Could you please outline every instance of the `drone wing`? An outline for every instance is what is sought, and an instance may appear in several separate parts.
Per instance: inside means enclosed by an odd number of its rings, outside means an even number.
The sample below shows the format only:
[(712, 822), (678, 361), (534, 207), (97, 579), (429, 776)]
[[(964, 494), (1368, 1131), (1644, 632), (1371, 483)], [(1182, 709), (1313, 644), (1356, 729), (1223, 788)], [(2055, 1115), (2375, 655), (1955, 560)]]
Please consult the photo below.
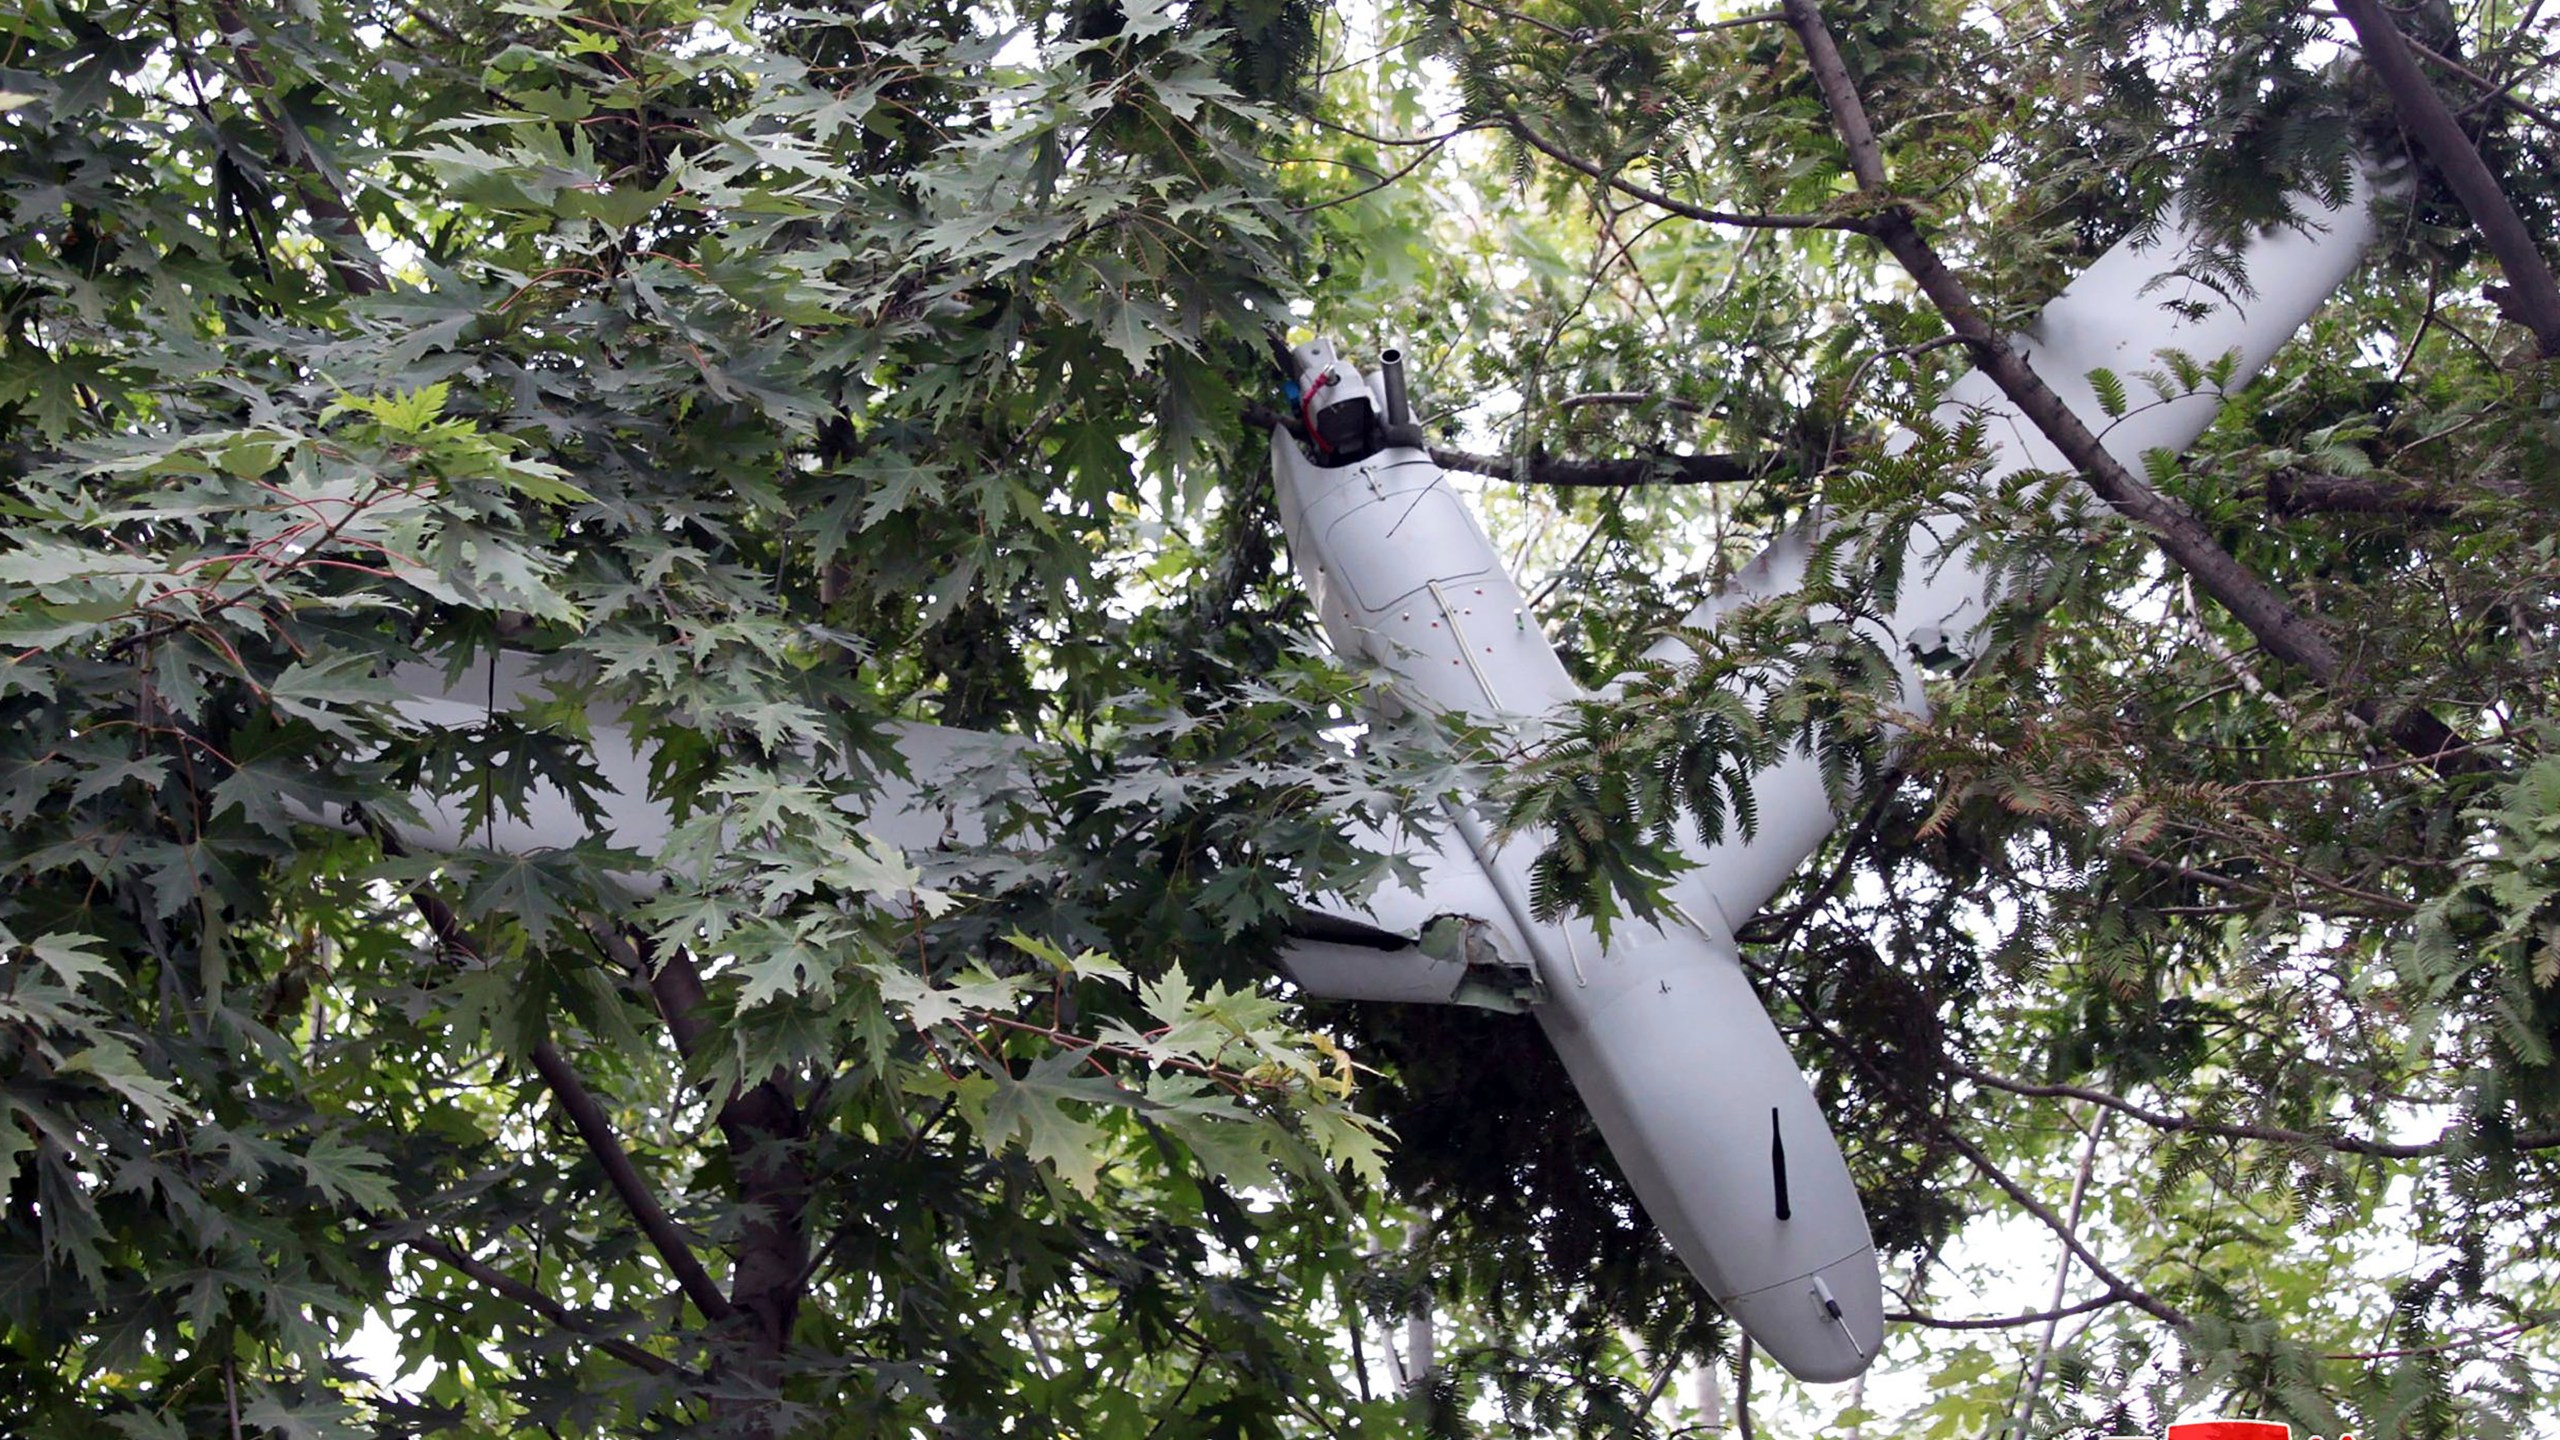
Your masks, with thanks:
[[(2241, 248), (2251, 293), (2237, 294), (2196, 277), (2187, 268), (2203, 243), (2199, 230), (2174, 212), (2151, 232), (2119, 242), (2066, 287), (2013, 342), (2043, 380), (2122, 463), (2139, 473), (2149, 452), (2187, 450), (2220, 413), (2229, 392), (2246, 383), (2357, 268), (2375, 233), (2376, 181), (2362, 173), (2335, 206), (2307, 194), (2290, 197), (2304, 223), (2253, 236)], [(1916, 716), (1929, 714), (1923, 671), (1969, 659), (1997, 594), (1997, 580), (1960, 538), (1956, 517), (1940, 516), (1917, 525), (1890, 615), (1859, 621), (1902, 666), (1902, 703)], [(1837, 825), (1815, 758), (1795, 752), (1751, 778), (1758, 828), (1688, 849), (1726, 923), (1739, 926), (1769, 901)], [(1975, 370), (1951, 385), (1932, 415), (1949, 428), (1977, 418), (1987, 425), (1988, 478), (2072, 468), (1986, 375)], [(1740, 606), (1799, 589), (1825, 528), (1818, 514), (1786, 532), (1684, 621), (1683, 630), (1709, 630)], [(2147, 372), (2169, 370), (2176, 356), (2223, 378), (2186, 388), (2164, 373), (2150, 397)], [(1647, 659), (1689, 661), (1694, 654), (1675, 636), (1648, 650)], [(2137, 392), (2130, 406), (2101, 399), (2101, 373)]]
[[(537, 779), (497, 813), (471, 824), (459, 800), (421, 788), (409, 796), (418, 818), (393, 823), (394, 834), (411, 847), (432, 853), (478, 849), (510, 854), (568, 848), (594, 838), (647, 857), (661, 853), (674, 825), (672, 809), (652, 792), (649, 754), (616, 708), (597, 704), (586, 715), (588, 742), (581, 751), (596, 773), (586, 795), (601, 815), (591, 821), (562, 787)], [(903, 722), (889, 728), (898, 766), (881, 770), (867, 795), (840, 800), (873, 839), (914, 852), (985, 840), (984, 808), (955, 798), (1019, 780), (1027, 741), (1014, 737)], [(549, 697), (544, 657), (520, 651), (494, 651), (457, 672), (436, 661), (416, 661), (393, 667), (388, 679), (403, 695), (396, 708), (413, 723), (466, 732)], [(656, 877), (638, 872), (624, 878), (635, 892), (656, 888)]]

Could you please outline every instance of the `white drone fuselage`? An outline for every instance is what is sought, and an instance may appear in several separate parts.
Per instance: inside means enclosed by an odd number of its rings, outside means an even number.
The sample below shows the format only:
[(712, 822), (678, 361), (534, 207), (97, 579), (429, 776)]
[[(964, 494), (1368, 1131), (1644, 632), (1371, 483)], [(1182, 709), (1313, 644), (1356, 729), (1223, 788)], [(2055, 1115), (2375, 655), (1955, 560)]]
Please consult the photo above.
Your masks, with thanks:
[[(1387, 955), (1356, 940), (1298, 939), (1281, 959), (1304, 989), (1345, 998), (1455, 999), (1462, 969), (1528, 971), (1534, 1014), (1646, 1211), (1706, 1290), (1777, 1360), (1807, 1380), (1844, 1380), (1864, 1369), (1880, 1346), (1884, 1320), (1878, 1264), (1854, 1184), (1815, 1098), (1748, 982), (1707, 873), (1692, 869), (1675, 884), (1672, 924), (1619, 921), (1605, 945), (1587, 919), (1536, 920), (1529, 905), (1527, 872), (1541, 836), (1498, 846), (1464, 797), (1450, 799), (1446, 842), (1411, 850), (1422, 880), (1372, 894), (1366, 918), (1387, 934), (1420, 936), (1455, 918), (1494, 952), (1468, 968), (1446, 954)], [(1273, 471), (1291, 558), (1336, 652), (1391, 675), (1388, 705), (1462, 714), (1534, 742), (1543, 720), (1584, 693), (1566, 672), (1468, 505), (1424, 450), (1400, 445), (1330, 464), (1282, 430), (1272, 437)], [(1309, 375), (1341, 365), (1319, 341), (1297, 352)], [(1376, 411), (1390, 410), (1384, 377), (1371, 378)]]
[[(1771, 898), (1836, 825), (1815, 760), (1792, 755), (1753, 777), (1758, 826), (1693, 848), (1666, 926), (1620, 921), (1605, 946), (1586, 920), (1537, 921), (1528, 906), (1527, 869), (1539, 837), (1497, 845), (1466, 797), (1449, 797), (1445, 838), (1366, 837), (1407, 852), (1420, 881), (1382, 887), (1360, 913), (1306, 911), (1282, 962), (1306, 991), (1338, 998), (1413, 1002), (1506, 1001), (1535, 1014), (1646, 1211), (1705, 1289), (1779, 1364), (1806, 1381), (1844, 1381), (1868, 1367), (1884, 1339), (1879, 1264), (1850, 1175), (1821, 1109), (1744, 975), (1732, 932)], [(1580, 696), (1473, 514), (1408, 426), (1394, 427), (1389, 443), (1344, 462), (1275, 429), (1272, 464), (1291, 555), (1336, 650), (1393, 676), (1391, 703), (1466, 713), (1534, 745), (1550, 711)], [(2173, 346), (2204, 362), (2235, 355), (2228, 383), (2245, 381), (2353, 270), (2372, 233), (2369, 190), (2336, 209), (2297, 197), (2311, 224), (2258, 237), (2243, 256), (2254, 293), (2236, 300), (2178, 276), (2189, 236), (2176, 222), (2110, 250), (2046, 309), (2018, 346), (2122, 461), (2189, 446), (2221, 408), (2218, 390), (2142, 404), (2110, 420), (2086, 377), (2100, 367), (2132, 377)], [(671, 826), (644, 752), (611, 712), (588, 717), (604, 819), (590, 826), (560, 794), (536, 785), (524, 813), (464, 830), (440, 796), (417, 795), (424, 822), (402, 837), (420, 849), (521, 851), (573, 845), (595, 833), (646, 857), (658, 854)], [(1027, 742), (912, 725), (897, 737), (912, 774), (872, 791), (864, 826), (877, 839), (919, 850), (980, 828), (936, 793), (939, 781), (1003, 764)], [(1870, 622), (1888, 653), (1964, 651), (1996, 596), (1965, 550), (1921, 525), (1893, 613)], [(509, 654), (457, 685), (434, 664), (401, 665), (392, 675), (414, 723), (467, 728), (540, 692), (541, 662)], [(1950, 387), (1939, 417), (1988, 420), (1993, 474), (2069, 467), (1978, 373)], [(1794, 589), (1819, 531), (1819, 518), (1782, 536), (1686, 622), (1707, 629), (1733, 607)], [(1322, 343), (1298, 350), (1306, 374), (1335, 373), (1319, 404), (1355, 393), (1384, 413), (1401, 411), (1401, 376), (1351, 374)], [(1906, 707), (1926, 713), (1916, 660), (1904, 674)]]

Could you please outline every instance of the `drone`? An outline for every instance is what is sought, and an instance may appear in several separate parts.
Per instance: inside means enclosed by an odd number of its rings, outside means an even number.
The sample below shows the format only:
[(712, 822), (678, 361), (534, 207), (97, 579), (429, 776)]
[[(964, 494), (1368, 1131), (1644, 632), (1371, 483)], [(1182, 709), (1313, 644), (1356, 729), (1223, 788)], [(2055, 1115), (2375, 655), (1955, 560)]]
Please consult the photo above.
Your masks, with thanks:
[[(1527, 882), (1542, 836), (1499, 837), (1473, 796), (1445, 796), (1437, 839), (1366, 834), (1410, 863), (1364, 901), (1306, 902), (1278, 958), (1290, 981), (1310, 996), (1375, 1003), (1462, 1003), (1524, 1010), (1540, 1024), (1643, 1208), (1702, 1287), (1765, 1353), (1805, 1382), (1846, 1382), (1875, 1362), (1887, 1324), (1878, 1255), (1852, 1177), (1821, 1107), (1752, 986), (1734, 936), (1839, 824), (1815, 756), (1795, 752), (1750, 778), (1757, 826), (1691, 842), (1658, 922), (1619, 921), (1605, 938), (1587, 918), (1537, 919)], [(1560, 708), (1590, 698), (1567, 672), (1463, 495), (1428, 452), (1396, 348), (1362, 373), (1321, 337), (1288, 350), (1295, 423), (1272, 428), (1270, 462), (1291, 561), (1334, 651), (1389, 678), (1379, 706), (1462, 716), (1533, 748)], [(2200, 231), (2177, 214), (2106, 251), (2015, 339), (2020, 352), (2126, 465), (2193, 445), (2225, 402), (2356, 268), (2375, 231), (2376, 183), (2365, 177), (2333, 203), (2293, 196), (2299, 222), (2241, 242), (2246, 287), (2215, 287), (2186, 273)], [(601, 837), (620, 850), (658, 854), (673, 827), (669, 806), (650, 791), (650, 756), (611, 712), (589, 717), (601, 819), (591, 822), (559, 791), (536, 785), (521, 811), (464, 825), (453, 803), (423, 791), (399, 839), (416, 850), (532, 852)], [(1904, 708), (1927, 715), (1926, 675), (1962, 668), (1999, 592), (1954, 523), (1917, 525), (1890, 614), (1853, 618), (1898, 664)], [(918, 852), (986, 830), (939, 798), (961, 776), (1019, 763), (1027, 740), (910, 724), (893, 735), (907, 774), (882, 778), (862, 824), (876, 841)], [(392, 670), (412, 723), (468, 729), (542, 694), (540, 657), (505, 651), (463, 681), (425, 660)], [(1986, 480), (2071, 467), (1978, 371), (1944, 391), (1936, 420), (1985, 426)], [(1710, 632), (1727, 613), (1798, 589), (1826, 525), (1819, 512), (1779, 536), (1679, 628)], [(2137, 375), (2170, 350), (2221, 364), (2219, 381), (2134, 407), (2103, 405), (2092, 374)], [(1695, 657), (1673, 637), (1646, 657), (1679, 664)]]

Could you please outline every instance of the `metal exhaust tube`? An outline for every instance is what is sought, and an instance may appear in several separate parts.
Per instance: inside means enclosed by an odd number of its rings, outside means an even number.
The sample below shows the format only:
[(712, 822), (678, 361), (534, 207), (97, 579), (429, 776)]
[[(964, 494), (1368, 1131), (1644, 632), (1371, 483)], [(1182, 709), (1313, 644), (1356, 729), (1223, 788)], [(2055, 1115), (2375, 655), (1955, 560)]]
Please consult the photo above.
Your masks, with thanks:
[(1383, 394), (1383, 418), (1382, 437), (1385, 445), (1395, 447), (1425, 448), (1425, 437), (1411, 415), (1403, 353), (1399, 347), (1387, 347), (1380, 352), (1378, 377)]
[(1400, 348), (1388, 347), (1380, 353), (1380, 374), (1383, 380), (1385, 419), (1388, 427), (1400, 429), (1409, 426), (1411, 419), (1403, 356)]

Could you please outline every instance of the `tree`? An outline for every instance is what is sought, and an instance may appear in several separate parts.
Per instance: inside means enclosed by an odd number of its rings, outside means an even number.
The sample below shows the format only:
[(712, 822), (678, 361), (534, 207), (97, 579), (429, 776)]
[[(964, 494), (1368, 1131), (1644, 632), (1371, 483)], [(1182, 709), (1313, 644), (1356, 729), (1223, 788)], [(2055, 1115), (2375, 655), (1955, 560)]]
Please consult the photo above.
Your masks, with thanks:
[[(1350, 1253), (1332, 1236), (1268, 1273), (1246, 1251), (1342, 1207), (1329, 1166), (1371, 1153), (1344, 1066), (1247, 988), (1245, 933), (1295, 862), (1342, 868), (1329, 816), (1363, 774), (1310, 742), (1338, 683), (1230, 618), (1276, 605), (1242, 497), (1230, 579), (1129, 546), (1131, 524), (1200, 503), (1236, 428), (1217, 361), (1270, 312), (1281, 243), (1251, 140), (1257, 47), (1215, 17), (1048, 15), (1054, 66), (1006, 62), (983, 16), (580, 7), (254, 16), (221, 4), (47, 9), (21, 17), (11, 99), (9, 1031), (9, 1425), (13, 1433), (724, 1432), (997, 1427), (1018, 1413), (1084, 1433), (1138, 1432), (1178, 1404), (1204, 1430), (1339, 1405), (1313, 1322), (1269, 1295), (1284, 1267)], [(960, 724), (1056, 731), (1054, 774), (1018, 806), (1054, 815), (1062, 860), (969, 905), (858, 831), (880, 721), (917, 706)], [(423, 788), (478, 830), (544, 776), (583, 794), (590, 696), (651, 741), (683, 826), (661, 854), (414, 855), (386, 838)], [(560, 695), (469, 737), (424, 731), (390, 707), (383, 662), (423, 654), (463, 669), (501, 644), (565, 661)], [(395, 1333), (380, 1391), (348, 1365), (365, 1317)], [(1259, 1221), (1237, 1195), (1276, 1165), (1300, 1178)], [(1301, 764), (1238, 769), (1294, 733)]]
[[(2204, 1401), (2394, 1437), (2502, 1433), (2546, 1394), (2553, 1073), (2550, 434), (2532, 260), (2554, 229), (2540, 13), (2413, 17), (2407, 69), (2328, 63), (2339, 23), (2287, 7), (1827, 7), (1704, 20), (1676, 6), (1467, 0), (1338, 16), (1296, 4), (708, 8), (677, 1), (244, 9), (52, 3), (6, 20), (3, 628), (0, 1149), (6, 1428), (19, 1433), (1284, 1433), (1672, 1429), (1675, 1371), (1740, 1352), (1635, 1211), (1535, 1036), (1504, 1017), (1305, 1006), (1264, 964), (1297, 893), (1358, 893), (1388, 866), (1342, 827), (1489, 776), (1481, 739), (1414, 722), (1340, 741), (1363, 684), (1310, 649), (1262, 474), (1263, 332), (1306, 306), (1336, 333), (1410, 327), (1450, 454), (1494, 472), (1487, 504), (1554, 583), (1547, 621), (1589, 679), (1619, 672), (1700, 585), (1819, 498), (1833, 519), (1819, 585), (1735, 623), (1694, 672), (1650, 671), (1509, 784), (1516, 815), (1580, 814), (1592, 873), (1645, 874), (1685, 778), (1818, 737), (1853, 823), (1749, 938), (1911, 1284), (1892, 1369), (1933, 1377), (1916, 1426), (2115, 1434)], [(2389, 253), (2184, 463), (1981, 495), (1925, 402), (2091, 255), (2177, 197), (2232, 233), (2401, 142), (2424, 87), (2442, 97), (2510, 226), (2433, 119)], [(1943, 511), (1978, 529), (2018, 580), (1988, 651), (1915, 728), (1850, 628), (1909, 525)], [(601, 713), (647, 740), (678, 823), (658, 853), (440, 854), (396, 838), (421, 792), (471, 835), (542, 784), (592, 787)], [(919, 718), (1035, 739), (1022, 772), (970, 793), (989, 838), (907, 858), (863, 835), (890, 724)], [(2049, 1321), (1956, 1329), (1972, 1216), (2022, 1215), (2074, 1250)], [(473, 734), (421, 730), (381, 674), (420, 656), (469, 676), (501, 649), (550, 657), (553, 687)], [(1447, 1333), (1413, 1398), (1371, 1386), (1372, 1327), (1425, 1304)], [(2158, 386), (2194, 389), (2212, 357), (2162, 357)]]

